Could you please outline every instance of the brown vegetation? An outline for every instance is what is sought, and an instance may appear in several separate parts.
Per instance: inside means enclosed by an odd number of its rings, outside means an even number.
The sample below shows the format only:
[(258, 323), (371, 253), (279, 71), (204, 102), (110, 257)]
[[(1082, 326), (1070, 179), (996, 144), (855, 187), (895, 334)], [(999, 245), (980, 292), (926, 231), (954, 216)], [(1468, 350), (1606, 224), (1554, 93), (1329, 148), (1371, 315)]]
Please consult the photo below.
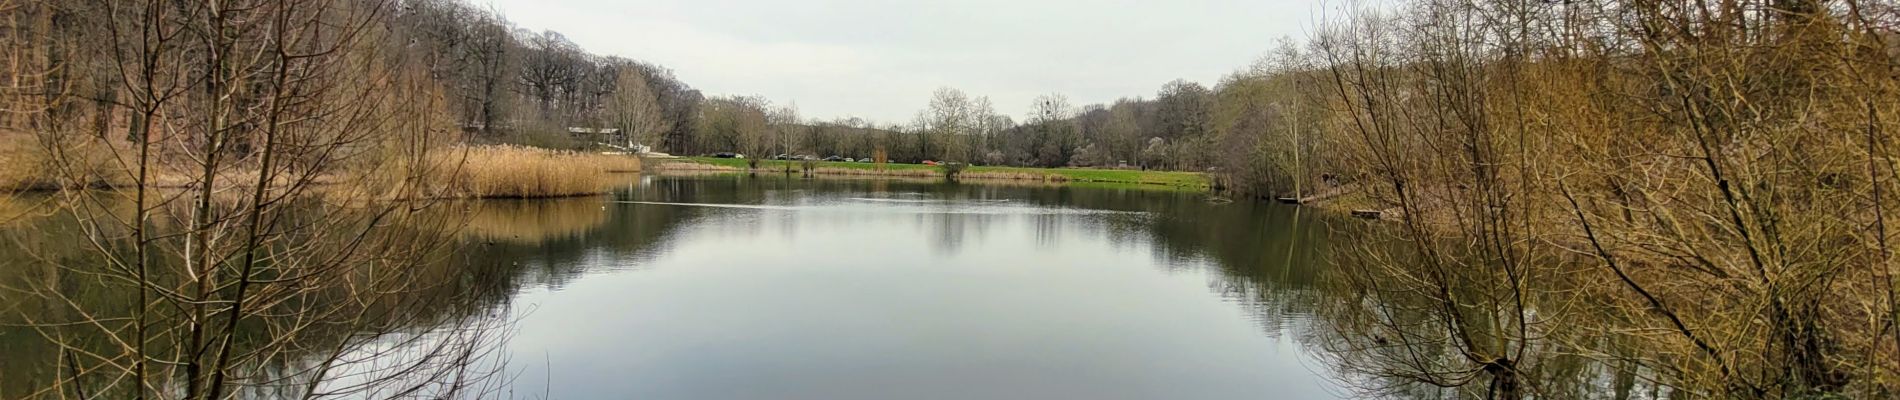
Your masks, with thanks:
[(1900, 86), (1888, 36), (1900, 22), (1894, 3), (1809, 1), (1484, 3), (1420, 0), (1389, 10), (1363, 10), (1324, 26), (1305, 53), (1290, 50), (1283, 66), (1252, 78), (1270, 92), (1275, 84), (1320, 89), (1284, 91), (1310, 107), (1297, 118), (1265, 119), (1269, 140), (1301, 141), (1280, 164), (1267, 164), (1250, 180), (1274, 193), (1314, 187), (1316, 169), (1363, 188), (1358, 195), (1398, 214), (1397, 224), (1364, 227), (1367, 244), (1331, 280), (1360, 297), (1330, 308), (1336, 360), (1348, 370), (1378, 377), (1367, 390), (1445, 386), (1488, 397), (1517, 398), (1566, 392), (1540, 379), (1564, 357), (1584, 357), (1651, 375), (1644, 377), (1690, 398), (1885, 397), (1900, 389), (1900, 330), (1896, 330), (1896, 271), (1887, 212), (1895, 207), (1891, 156)]
[(112, 157), (130, 146), (126, 143), (84, 138), (46, 137), (23, 133), (0, 131), (0, 193), (15, 191), (120, 186), (130, 182), (130, 178)]
[[(1900, 69), (1895, 60), (1900, 9), (1893, 1), (1745, 0), (1718, 2), (1489, 2), (1417, 0), (1351, 12), (1322, 26), (1306, 47), (1286, 43), (1259, 66), (1209, 89), (1180, 81), (1152, 102), (1133, 100), (1075, 110), (1060, 95), (1040, 98), (1026, 125), (1010, 126), (981, 98), (941, 89), (913, 128), (877, 127), (859, 120), (813, 126), (760, 98), (734, 97), (705, 101), (653, 66), (589, 56), (554, 33), (519, 34), (494, 16), (453, 2), (360, 0), (272, 2), (0, 0), (0, 191), (111, 186), (119, 191), (55, 191), (57, 209), (77, 226), (41, 236), (81, 243), (85, 254), (61, 254), (21, 245), (37, 279), (0, 293), (28, 293), (37, 314), (21, 316), (69, 366), (27, 396), (222, 399), (247, 383), (308, 380), (311, 394), (348, 346), (397, 334), (409, 294), (454, 273), (418, 268), (440, 254), (451, 223), (414, 212), (447, 197), (553, 197), (602, 193), (610, 172), (639, 170), (637, 157), (462, 144), (463, 135), (586, 144), (562, 128), (582, 123), (626, 127), (617, 143), (650, 140), (707, 151), (740, 150), (756, 158), (780, 146), (875, 155), (879, 169), (814, 168), (811, 173), (937, 178), (937, 169), (883, 169), (886, 147), (899, 159), (1042, 165), (1130, 165), (1217, 170), (1222, 182), (1244, 192), (1302, 198), (1318, 193), (1397, 216), (1395, 223), (1353, 227), (1366, 243), (1328, 279), (1353, 300), (1328, 306), (1331, 354), (1344, 370), (1375, 377), (1369, 390), (1440, 386), (1503, 399), (1567, 393), (1538, 378), (1578, 356), (1621, 366), (1687, 397), (1890, 397), (1900, 389), (1900, 291), (1888, 212), (1894, 210)], [(311, 354), (330, 356), (293, 377), (268, 376), (257, 366), (307, 362)], [(977, 171), (962, 179), (1057, 180), (1060, 176)], [(314, 326), (353, 333), (344, 343), (306, 341)], [(463, 371), (451, 369), (425, 385), (459, 390)], [(319, 183), (357, 189), (328, 191), (340, 202), (307, 202)], [(105, 282), (99, 291), (73, 293), (78, 280)]]
[[(606, 222), (607, 214), (598, 199), (579, 198), (535, 201), (477, 201), (466, 204), (467, 226), (462, 230), (463, 235), (486, 241), (502, 241), (532, 245), (551, 239), (577, 236), (594, 230)], [(453, 210), (463, 207), (448, 207)]]
[[(223, 399), (270, 391), (265, 397), (310, 397), (319, 392), (456, 392), (484, 372), (467, 364), (490, 336), (491, 318), (454, 307), (446, 297), (411, 296), (452, 283), (451, 272), (426, 267), (443, 254), (453, 222), (424, 216), (425, 202), (315, 201), (319, 183), (379, 184), (373, 190), (328, 192), (335, 197), (380, 192), (396, 199), (416, 199), (428, 189), (422, 170), (390, 167), (425, 164), (430, 152), (454, 142), (454, 129), (444, 120), (441, 90), (422, 67), (401, 56), (408, 42), (386, 14), (395, 4), (370, 0), (185, 2), (115, 1), (82, 4), (59, 0), (0, 0), (0, 82), (0, 139), (6, 141), (8, 189), (57, 189), (110, 186), (114, 189), (49, 191), (53, 225), (7, 242), (5, 297), (5, 329), (45, 340), (32, 348), (54, 353), (59, 363), (6, 368), (45, 378), (13, 381), (34, 386), (0, 388), (8, 398), (154, 398)], [(401, 355), (369, 363), (349, 353), (394, 340), (420, 344)], [(336, 371), (350, 371), (357, 386), (332, 387)], [(371, 182), (361, 171), (376, 171), (396, 176)]]
[(630, 155), (621, 155), (567, 152), (518, 146), (495, 145), (457, 147), (435, 151), (428, 159), (433, 163), (425, 179), (439, 186), (432, 187), (428, 197), (437, 198), (539, 198), (590, 195), (605, 193), (612, 179), (611, 173), (636, 172), (640, 170), (640, 159)]

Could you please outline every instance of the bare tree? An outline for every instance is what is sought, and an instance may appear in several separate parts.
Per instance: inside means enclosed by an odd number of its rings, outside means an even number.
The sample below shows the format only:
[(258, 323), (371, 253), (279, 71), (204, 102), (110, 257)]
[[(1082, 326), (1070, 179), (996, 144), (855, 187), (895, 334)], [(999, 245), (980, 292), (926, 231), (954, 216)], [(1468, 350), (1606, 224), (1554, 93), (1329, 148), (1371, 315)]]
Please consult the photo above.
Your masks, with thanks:
[(614, 126), (621, 130), (626, 139), (626, 145), (630, 148), (637, 144), (657, 144), (661, 135), (671, 129), (672, 121), (666, 118), (658, 98), (653, 92), (644, 74), (639, 70), (632, 68), (623, 68), (618, 73), (618, 79), (608, 107)]
[(922, 142), (927, 145), (923, 157), (947, 161), (967, 162), (972, 159), (969, 139), (974, 130), (974, 106), (967, 94), (959, 90), (947, 87), (937, 89), (933, 94), (926, 109), (917, 118), (919, 132), (926, 137)]
[[(86, 46), (59, 47), (61, 60), (110, 64), (117, 77), (86, 76), (114, 86), (107, 114), (121, 109), (132, 116), (121, 124), (108, 114), (105, 123), (125, 128), (125, 135), (97, 136), (74, 114), (55, 112), (58, 107), (8, 107), (38, 121), (32, 132), (52, 143), (82, 138), (91, 144), (83, 154), (62, 146), (49, 148), (53, 170), (69, 179), (92, 179), (104, 160), (119, 191), (58, 191), (62, 213), (78, 226), (72, 237), (80, 252), (32, 257), (52, 275), (96, 276), (87, 283), (55, 279), (15, 290), (30, 294), (45, 308), (18, 316), (63, 356), (52, 381), (29, 397), (84, 397), (221, 399), (288, 379), (324, 383), (326, 371), (356, 363), (337, 356), (434, 316), (405, 313), (436, 299), (402, 296), (427, 287), (411, 275), (442, 247), (444, 237), (389, 228), (398, 224), (429, 232), (452, 223), (416, 215), (427, 203), (385, 202), (369, 193), (402, 193), (418, 185), (417, 157), (453, 138), (441, 115), (446, 108), (425, 67), (394, 52), (388, 2), (341, 0), (297, 2), (107, 2), (94, 9), (105, 33)], [(34, 48), (75, 36), (35, 30), (21, 48)], [(396, 376), (424, 365), (399, 363), (358, 371)], [(73, 104), (71, 94), (41, 91), (36, 104)], [(466, 375), (452, 368), (430, 384), (458, 385)], [(360, 383), (381, 388), (417, 381), (373, 377)], [(417, 351), (473, 353), (457, 345)], [(340, 341), (320, 332), (353, 332)], [(367, 190), (321, 189), (330, 184)], [(272, 369), (287, 362), (300, 368)]]
[(520, 88), (537, 106), (542, 119), (558, 119), (563, 107), (572, 107), (571, 103), (580, 93), (580, 86), (592, 66), (585, 58), (585, 53), (557, 32), (548, 31), (537, 34), (528, 34), (524, 41), (526, 46), (519, 77)]

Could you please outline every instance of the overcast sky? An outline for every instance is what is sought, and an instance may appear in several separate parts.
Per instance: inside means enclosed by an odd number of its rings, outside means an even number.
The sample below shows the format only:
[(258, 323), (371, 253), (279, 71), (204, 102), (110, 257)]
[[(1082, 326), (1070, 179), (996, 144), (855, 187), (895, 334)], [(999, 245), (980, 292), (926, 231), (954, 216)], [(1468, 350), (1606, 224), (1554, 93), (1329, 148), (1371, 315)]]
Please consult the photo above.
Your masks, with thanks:
[(673, 70), (685, 82), (711, 95), (762, 95), (778, 104), (796, 104), (805, 119), (855, 116), (886, 123), (908, 122), (938, 87), (955, 87), (975, 96), (990, 96), (998, 111), (1020, 120), (1038, 94), (1063, 93), (1077, 106), (1136, 96), (1151, 97), (1167, 81), (1185, 78), (1211, 87), (1220, 77), (1250, 65), (1285, 35), (1301, 40), (1324, 12), (1316, 2), (1285, 0), (977, 0), (912, 1), (884, 0), (488, 0), (518, 26), (534, 30), (554, 29), (589, 51), (657, 63)]

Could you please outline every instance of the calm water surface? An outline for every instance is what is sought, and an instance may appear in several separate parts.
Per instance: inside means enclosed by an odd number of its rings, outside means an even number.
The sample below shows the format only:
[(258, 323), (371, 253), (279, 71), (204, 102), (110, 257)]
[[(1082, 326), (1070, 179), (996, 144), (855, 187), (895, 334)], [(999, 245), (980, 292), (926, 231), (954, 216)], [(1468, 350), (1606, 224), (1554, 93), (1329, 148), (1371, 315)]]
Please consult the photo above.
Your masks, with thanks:
[(513, 391), (562, 398), (820, 399), (1047, 398), (1152, 399), (1334, 398), (1342, 395), (1299, 340), (1308, 328), (1318, 247), (1324, 246), (1322, 221), (1268, 204), (1208, 204), (1200, 194), (1142, 190), (720, 177), (647, 177), (608, 198), (484, 203), (468, 229), (481, 239), (463, 262), (509, 270), (520, 283), (507, 308), (515, 323), (505, 349), (515, 375)]
[[(283, 398), (306, 390), (300, 378), (278, 382), (273, 376), (308, 377), (337, 348), (346, 363), (313, 386), (341, 391), (375, 375), (422, 382), (499, 370), (469, 391), (438, 385), (424, 393), (560, 399), (1201, 399), (1334, 398), (1343, 395), (1313, 344), (1325, 332), (1317, 274), (1326, 263), (1328, 220), (1274, 204), (1210, 204), (1203, 194), (1150, 189), (1024, 186), (758, 177), (630, 177), (610, 196), (553, 200), (457, 202), (426, 211), (460, 228), (397, 225), (378, 231), (404, 239), (447, 243), (435, 256), (400, 272), (407, 289), (390, 293), (356, 280), (326, 282), (264, 314), (248, 317), (236, 336), (243, 347), (281, 339), (298, 343), (289, 352), (241, 365), (242, 398)], [(122, 237), (126, 232), (96, 231), (67, 212), (29, 211), (0, 225), (0, 398), (57, 398), (63, 393), (123, 394), (127, 378), (74, 353), (113, 355), (124, 350), (104, 332), (125, 336), (136, 299), (128, 284), (92, 273), (104, 262), (83, 237)], [(170, 354), (184, 339), (182, 313), (162, 304), (151, 309), (153, 354)], [(328, 325), (277, 335), (280, 329), (300, 326), (299, 304), (325, 307), (363, 304)], [(33, 210), (57, 197), (6, 198), (0, 210)], [(156, 282), (183, 286), (180, 266), (160, 263)], [(328, 398), (387, 397), (404, 393), (400, 382), (367, 394), (342, 394)], [(102, 316), (109, 324), (54, 324), (88, 315)], [(52, 346), (47, 337), (71, 338), (78, 351)], [(101, 209), (128, 214), (130, 205), (102, 202)], [(339, 276), (365, 276), (377, 267), (363, 265)], [(427, 371), (410, 372), (406, 364), (429, 359)], [(433, 358), (467, 353), (476, 363)], [(64, 378), (79, 370), (93, 371), (74, 383)]]

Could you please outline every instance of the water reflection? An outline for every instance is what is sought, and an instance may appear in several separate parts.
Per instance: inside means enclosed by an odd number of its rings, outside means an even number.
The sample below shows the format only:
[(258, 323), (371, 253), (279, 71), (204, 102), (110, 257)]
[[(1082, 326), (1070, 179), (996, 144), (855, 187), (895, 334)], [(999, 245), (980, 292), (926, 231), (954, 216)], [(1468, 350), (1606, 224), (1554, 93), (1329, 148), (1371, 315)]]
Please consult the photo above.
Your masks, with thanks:
[[(399, 364), (412, 358), (457, 353), (481, 360), (475, 369), (501, 372), (469, 393), (574, 398), (1182, 398), (1335, 397), (1342, 394), (1308, 350), (1323, 292), (1318, 283), (1330, 249), (1328, 219), (1268, 204), (1208, 204), (1199, 194), (1129, 189), (938, 184), (931, 182), (810, 180), (775, 177), (646, 177), (609, 197), (537, 201), (492, 201), (449, 204), (430, 211), (443, 220), (467, 221), (461, 230), (406, 229), (407, 235), (443, 234), (454, 246), (411, 278), (433, 285), (400, 293), (417, 311), (381, 314), (378, 335), (312, 330), (333, 337), (299, 357), (281, 357), (280, 376), (307, 370), (337, 345), (350, 348), (336, 357)], [(60, 378), (61, 357), (28, 328), (0, 328), (0, 398), (53, 397), (43, 389)], [(32, 229), (0, 229), (12, 239), (57, 242), (85, 233), (36, 219)], [(83, 282), (9, 267), (7, 282), (52, 279)], [(45, 317), (29, 300), (4, 312), (0, 318)], [(259, 385), (244, 394), (262, 398), (282, 397), (276, 386)], [(342, 389), (356, 382), (335, 377), (319, 388)]]
[[(495, 281), (465, 280), (440, 244), (449, 237), (447, 219), (407, 213), (390, 215), (371, 208), (326, 203), (317, 198), (288, 200), (288, 208), (300, 211), (275, 218), (285, 228), (262, 251), (267, 253), (250, 277), (252, 312), (227, 324), (221, 302), (192, 302), (193, 293), (233, 292), (232, 284), (199, 284), (208, 275), (193, 274), (193, 241), (179, 240), (179, 220), (156, 217), (145, 226), (154, 232), (146, 265), (135, 272), (123, 268), (131, 254), (126, 225), (116, 224), (136, 207), (113, 191), (18, 198), (41, 204), (0, 231), (0, 341), (0, 398), (130, 398), (139, 376), (138, 360), (144, 360), (148, 394), (182, 396), (189, 386), (211, 382), (202, 371), (227, 371), (232, 393), (244, 398), (295, 398), (368, 387), (372, 391), (449, 392), (485, 377), (476, 359), (497, 347), (501, 306), (509, 296), (483, 286)], [(362, 350), (391, 345), (390, 357), (364, 358)], [(186, 215), (176, 203), (157, 206), (155, 213)], [(387, 227), (362, 234), (371, 223)], [(351, 381), (350, 387), (326, 385), (341, 380)], [(194, 310), (192, 304), (207, 304), (205, 312)]]
[(555, 397), (830, 398), (1154, 398), (1252, 398), (1271, 392), (1310, 398), (1337, 395), (1309, 365), (1290, 332), (1309, 315), (1310, 306), (1285, 303), (1307, 297), (1325, 241), (1319, 221), (1295, 227), (1293, 210), (1266, 205), (1211, 205), (1195, 194), (1148, 191), (726, 177), (663, 178), (605, 201), (609, 222), (586, 236), (551, 240), (539, 249), (496, 243), (498, 251), (542, 251), (541, 255), (478, 256), (485, 259), (538, 260), (565, 253), (553, 266), (572, 266), (547, 289), (530, 288), (515, 298), (525, 312), (510, 352), (545, 356), (546, 366), (524, 365), (523, 377), (550, 376), (553, 382), (517, 381), (529, 393), (551, 386)]
[(534, 244), (553, 239), (581, 236), (594, 231), (607, 222), (607, 213), (597, 200), (583, 198), (541, 200), (497, 200), (469, 202), (458, 205), (467, 213), (464, 234), (486, 241), (505, 241), (526, 244)]
[[(1671, 390), (1662, 374), (1638, 366), (1638, 361), (1657, 344), (1635, 340), (1644, 334), (1604, 335), (1581, 327), (1619, 324), (1586, 288), (1594, 284), (1565, 268), (1560, 257), (1531, 257), (1526, 270), (1508, 270), (1480, 262), (1485, 255), (1444, 242), (1425, 247), (1390, 234), (1399, 226), (1382, 223), (1346, 223), (1333, 225), (1354, 241), (1333, 253), (1314, 300), (1314, 326), (1305, 343), (1329, 366), (1332, 374), (1360, 395), (1396, 398), (1468, 398), (1645, 399), (1707, 396)], [(1556, 290), (1526, 290), (1523, 282), (1534, 282)], [(1434, 250), (1428, 256), (1419, 249)]]

